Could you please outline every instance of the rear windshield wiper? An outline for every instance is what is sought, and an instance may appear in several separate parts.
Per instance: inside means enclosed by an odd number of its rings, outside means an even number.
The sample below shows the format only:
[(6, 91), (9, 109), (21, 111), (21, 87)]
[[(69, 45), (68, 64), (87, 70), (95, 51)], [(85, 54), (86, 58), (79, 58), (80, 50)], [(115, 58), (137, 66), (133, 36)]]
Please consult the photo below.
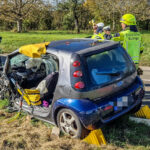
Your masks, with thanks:
[(101, 73), (102, 72), (97, 72), (96, 75), (107, 75), (114, 76), (118, 76), (123, 72), (119, 72), (109, 73), (105, 72)]

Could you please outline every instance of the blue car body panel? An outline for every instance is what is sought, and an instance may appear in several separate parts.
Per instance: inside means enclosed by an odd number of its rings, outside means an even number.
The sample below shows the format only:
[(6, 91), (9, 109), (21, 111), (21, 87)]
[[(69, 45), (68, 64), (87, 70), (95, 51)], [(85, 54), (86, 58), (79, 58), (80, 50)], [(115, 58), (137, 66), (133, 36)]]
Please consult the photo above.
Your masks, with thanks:
[[(102, 99), (96, 102), (86, 99), (71, 99), (63, 98), (58, 100), (54, 103), (53, 110), (53, 117), (55, 117), (56, 116), (55, 111), (56, 113), (58, 109), (62, 108), (66, 108), (70, 109), (75, 112), (86, 129), (92, 129), (100, 127), (94, 127), (94, 124), (100, 122), (100, 126), (101, 125), (105, 124), (119, 117), (128, 112), (141, 103), (141, 101), (143, 97), (137, 99), (133, 104), (129, 106), (125, 109), (115, 114), (115, 113), (110, 117), (104, 120), (101, 116), (100, 108), (108, 104), (114, 103), (120, 98), (124, 96), (126, 96), (131, 97), (136, 90), (140, 88), (143, 89), (143, 84), (140, 78), (138, 77), (137, 77), (134, 83), (134, 84), (120, 92), (115, 94), (116, 95), (108, 98), (106, 98)], [(92, 128), (91, 127), (92, 125)]]

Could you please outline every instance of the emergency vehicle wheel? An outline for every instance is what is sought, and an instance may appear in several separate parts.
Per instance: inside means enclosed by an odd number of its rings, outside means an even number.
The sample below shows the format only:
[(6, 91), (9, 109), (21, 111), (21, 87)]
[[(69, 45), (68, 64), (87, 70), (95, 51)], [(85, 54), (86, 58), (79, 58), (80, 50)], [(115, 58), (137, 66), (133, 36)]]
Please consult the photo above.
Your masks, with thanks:
[(80, 121), (74, 112), (68, 109), (62, 109), (58, 112), (57, 117), (57, 124), (61, 131), (64, 133), (69, 135), (73, 138), (82, 138), (84, 137), (86, 132), (84, 131), (86, 130), (82, 125)]

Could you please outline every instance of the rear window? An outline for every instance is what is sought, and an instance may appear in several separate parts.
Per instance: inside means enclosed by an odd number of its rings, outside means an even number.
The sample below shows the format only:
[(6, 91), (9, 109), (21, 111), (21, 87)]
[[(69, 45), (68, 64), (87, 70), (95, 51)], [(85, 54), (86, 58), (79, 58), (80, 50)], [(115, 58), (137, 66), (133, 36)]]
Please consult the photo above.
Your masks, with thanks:
[(102, 85), (109, 84), (126, 76), (129, 74), (133, 73), (135, 70), (135, 68), (132, 62), (129, 58), (126, 53), (121, 47), (118, 47), (111, 50), (102, 52), (100, 53), (91, 55), (86, 58), (86, 60), (88, 68), (88, 73), (90, 77), (91, 81), (92, 84), (97, 85)]

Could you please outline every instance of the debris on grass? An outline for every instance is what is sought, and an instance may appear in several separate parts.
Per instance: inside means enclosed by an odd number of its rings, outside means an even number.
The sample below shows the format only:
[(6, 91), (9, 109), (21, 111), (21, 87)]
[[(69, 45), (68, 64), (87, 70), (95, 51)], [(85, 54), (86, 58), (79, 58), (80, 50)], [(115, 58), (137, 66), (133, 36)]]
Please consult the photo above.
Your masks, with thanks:
[[(0, 127), (0, 149), (3, 150), (10, 150), (21, 149), (28, 150), (32, 149), (37, 150), (48, 150), (46, 149), (53, 150), (72, 150), (70, 149), (79, 150), (83, 149), (90, 150), (94, 150), (93, 147), (94, 146), (91, 146), (86, 143), (81, 142), (80, 140), (74, 139), (70, 139), (69, 137), (53, 138), (51, 136), (52, 128), (47, 127), (44, 123), (38, 120), (32, 118), (31, 120), (30, 116), (25, 116), (26, 115), (23, 116), (12, 123), (8, 124), (1, 124)], [(6, 123), (5, 122), (12, 117), (12, 114), (11, 114), (7, 112), (0, 111), (2, 116), (8, 117), (2, 120), (2, 122)]]
[(23, 114), (16, 120), (13, 122), (9, 124), (5, 124), (6, 121), (16, 114), (17, 113), (9, 113), (3, 110), (0, 110), (0, 118), (3, 117), (1, 121), (0, 128), (0, 150), (17, 150), (15, 149), (30, 150), (32, 149), (37, 150), (91, 150), (100, 150), (104, 149), (109, 150), (113, 150), (134, 149), (139, 150), (143, 149), (147, 150), (150, 149), (150, 132), (149, 127), (146, 126), (142, 124), (139, 125), (125, 117), (123, 117), (124, 119), (114, 122), (105, 127), (103, 131), (105, 131), (104, 134), (106, 138), (108, 145), (100, 147), (97, 147), (93, 145), (90, 145), (78, 139), (71, 139), (71, 138), (64, 135), (65, 136), (61, 136), (58, 138), (54, 137), (54, 138), (50, 135), (52, 135), (52, 128), (55, 127), (46, 123), (45, 123), (27, 115)]
[(54, 127), (52, 128), (51, 137), (53, 139), (59, 139), (60, 133), (60, 129), (58, 127)]

